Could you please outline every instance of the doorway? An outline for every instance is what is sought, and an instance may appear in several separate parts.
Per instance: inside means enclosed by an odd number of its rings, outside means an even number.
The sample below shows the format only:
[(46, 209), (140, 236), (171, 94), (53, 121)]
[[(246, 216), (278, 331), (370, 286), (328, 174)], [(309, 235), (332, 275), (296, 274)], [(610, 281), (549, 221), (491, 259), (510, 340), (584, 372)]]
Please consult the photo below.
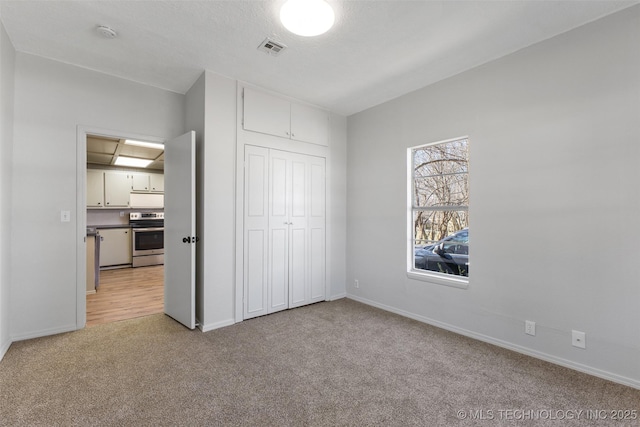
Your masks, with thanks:
[[(136, 251), (135, 225), (130, 216), (147, 216), (163, 213), (164, 187), (164, 146), (148, 138), (135, 138), (100, 133), (86, 133), (85, 140), (86, 167), (85, 171), (86, 205), (85, 215), (87, 230), (87, 264), (86, 323), (87, 327), (164, 312), (164, 255), (140, 256)], [(156, 232), (157, 238), (162, 239), (162, 232)], [(139, 259), (144, 259), (145, 263), (135, 263)]]

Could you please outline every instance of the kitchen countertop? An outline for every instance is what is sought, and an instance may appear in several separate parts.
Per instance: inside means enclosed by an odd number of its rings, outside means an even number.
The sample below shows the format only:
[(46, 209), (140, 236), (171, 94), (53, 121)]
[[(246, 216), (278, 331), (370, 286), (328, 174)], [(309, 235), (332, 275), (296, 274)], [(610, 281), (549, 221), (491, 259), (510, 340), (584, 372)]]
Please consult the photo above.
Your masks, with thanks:
[(131, 224), (111, 224), (109, 225), (95, 225), (87, 226), (87, 230), (89, 230), (89, 228), (98, 229), (107, 229), (126, 228), (131, 228)]

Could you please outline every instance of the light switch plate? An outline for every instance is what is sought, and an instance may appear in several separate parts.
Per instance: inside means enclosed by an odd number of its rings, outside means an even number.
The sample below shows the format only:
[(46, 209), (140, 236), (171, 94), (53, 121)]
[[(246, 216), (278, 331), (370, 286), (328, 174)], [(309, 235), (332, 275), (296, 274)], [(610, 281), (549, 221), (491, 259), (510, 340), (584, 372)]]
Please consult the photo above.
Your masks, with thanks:
[(62, 210), (61, 213), (61, 222), (70, 222), (70, 211)]

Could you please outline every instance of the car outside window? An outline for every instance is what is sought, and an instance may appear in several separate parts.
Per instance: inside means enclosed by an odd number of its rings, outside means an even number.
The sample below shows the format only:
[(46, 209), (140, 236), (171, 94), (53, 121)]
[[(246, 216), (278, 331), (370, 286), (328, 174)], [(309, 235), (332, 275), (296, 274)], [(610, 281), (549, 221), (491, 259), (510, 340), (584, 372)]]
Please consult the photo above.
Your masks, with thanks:
[(468, 138), (464, 137), (408, 148), (409, 176), (408, 180), (409, 198), (408, 226), (409, 230), (408, 269), (411, 277), (427, 280), (436, 278), (435, 282), (447, 284), (447, 280), (459, 283), (467, 283), (469, 274), (469, 168)]

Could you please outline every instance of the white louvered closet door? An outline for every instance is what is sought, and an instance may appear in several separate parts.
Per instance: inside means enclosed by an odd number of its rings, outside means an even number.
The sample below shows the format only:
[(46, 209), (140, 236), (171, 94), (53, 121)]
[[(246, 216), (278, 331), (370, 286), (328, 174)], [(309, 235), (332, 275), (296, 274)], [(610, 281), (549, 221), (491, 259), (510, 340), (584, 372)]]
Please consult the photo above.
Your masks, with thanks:
[(244, 272), (244, 319), (325, 300), (326, 255), (325, 250), (325, 159), (317, 157), (251, 146), (245, 146), (245, 189)]

